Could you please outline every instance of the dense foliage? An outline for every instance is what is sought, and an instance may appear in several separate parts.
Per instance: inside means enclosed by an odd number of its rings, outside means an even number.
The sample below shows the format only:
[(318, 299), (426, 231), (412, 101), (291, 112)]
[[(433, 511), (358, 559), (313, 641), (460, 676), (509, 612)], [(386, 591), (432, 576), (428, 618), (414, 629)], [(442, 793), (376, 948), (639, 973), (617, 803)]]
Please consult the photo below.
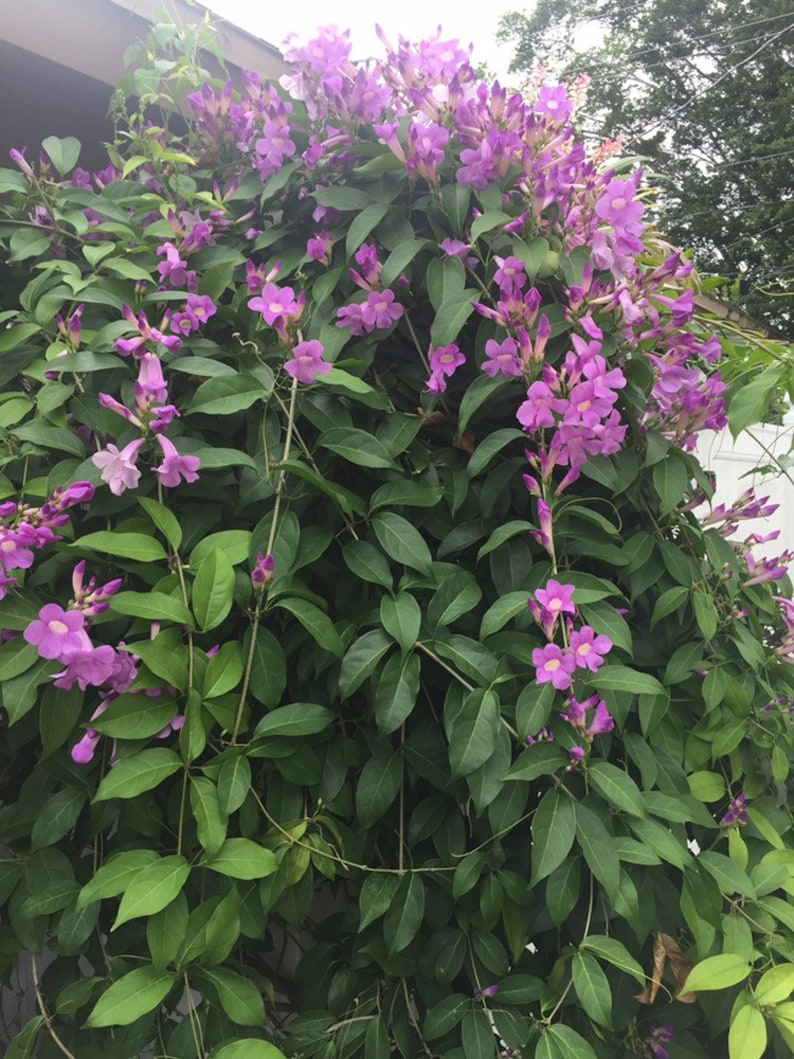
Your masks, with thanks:
[(791, 234), (794, 212), (792, 180), (794, 145), (791, 116), (794, 99), (794, 10), (789, 0), (639, 0), (537, 0), (530, 12), (506, 15), (500, 32), (516, 44), (515, 69), (529, 70), (538, 62), (547, 63), (558, 75), (575, 76), (585, 71), (593, 77), (585, 124), (596, 137), (623, 135), (628, 151), (648, 157), (665, 194), (660, 200), (660, 224), (677, 245), (694, 249), (699, 267), (732, 280), (720, 293), (756, 318), (794, 338), (791, 305), (794, 275)]
[(326, 31), (291, 55), (296, 71), (283, 88), (246, 74), (239, 88), (207, 80), (185, 36), (161, 26), (134, 76), (135, 104), (101, 173), (80, 170), (78, 141), (52, 138), (2, 171), (0, 618), (3, 730), (0, 890), (3, 973), (31, 959), (39, 1012), (16, 1037), (9, 1055), (240, 1059), (287, 1057), (689, 1057), (789, 1055), (794, 1033), (794, 858), (789, 797), (794, 610), (782, 560), (762, 559), (739, 524), (765, 509), (750, 493), (730, 509), (709, 509), (710, 481), (691, 452), (697, 433), (725, 424), (719, 341), (694, 313), (692, 268), (646, 225), (640, 179), (603, 146), (588, 155), (571, 125), (577, 101), (560, 86), (536, 85), (523, 97), (478, 82), (456, 42), (397, 43), (382, 63), (353, 67), (346, 38)]

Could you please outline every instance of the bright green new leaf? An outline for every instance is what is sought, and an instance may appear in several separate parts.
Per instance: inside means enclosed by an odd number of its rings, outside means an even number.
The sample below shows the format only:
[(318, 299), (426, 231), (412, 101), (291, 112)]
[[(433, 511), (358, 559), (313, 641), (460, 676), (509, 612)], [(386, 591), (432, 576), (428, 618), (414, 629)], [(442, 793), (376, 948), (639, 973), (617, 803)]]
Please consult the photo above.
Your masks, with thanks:
[(747, 1004), (734, 1012), (731, 1019), (728, 1039), (729, 1059), (761, 1059), (766, 1052), (768, 1037), (766, 1022), (761, 1012), (751, 1005)]
[(122, 759), (102, 780), (94, 798), (94, 802), (117, 798), (131, 798), (157, 786), (166, 778), (182, 768), (182, 761), (172, 750), (165, 748), (156, 748), (142, 751), (129, 758)]
[(697, 992), (726, 989), (743, 981), (750, 975), (752, 968), (744, 958), (732, 953), (724, 954), (708, 957), (700, 962), (691, 970), (681, 991), (683, 993)]
[(263, 878), (278, 870), (278, 862), (273, 852), (246, 838), (228, 838), (213, 856), (201, 862), (202, 866), (221, 874), (236, 879), (248, 880)]

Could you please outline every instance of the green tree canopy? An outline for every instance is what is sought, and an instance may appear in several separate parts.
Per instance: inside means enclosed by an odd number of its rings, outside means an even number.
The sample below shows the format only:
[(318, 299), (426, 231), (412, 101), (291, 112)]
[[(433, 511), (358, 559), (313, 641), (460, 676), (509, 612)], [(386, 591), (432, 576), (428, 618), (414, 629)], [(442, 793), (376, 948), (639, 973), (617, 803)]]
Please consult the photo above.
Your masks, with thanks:
[(791, 298), (794, 282), (792, 227), (794, 220), (794, 125), (791, 118), (794, 101), (794, 6), (791, 0), (550, 0), (538, 0), (531, 13), (514, 12), (503, 19), (500, 37), (516, 43), (513, 70), (529, 70), (541, 60), (553, 72), (567, 78), (587, 71), (592, 78), (586, 112), (589, 135), (596, 137), (623, 133), (627, 152), (649, 158), (647, 170), (662, 193), (659, 199), (659, 223), (675, 243), (693, 249), (699, 268), (734, 280), (729, 298), (750, 314), (785, 333), (792, 334)]

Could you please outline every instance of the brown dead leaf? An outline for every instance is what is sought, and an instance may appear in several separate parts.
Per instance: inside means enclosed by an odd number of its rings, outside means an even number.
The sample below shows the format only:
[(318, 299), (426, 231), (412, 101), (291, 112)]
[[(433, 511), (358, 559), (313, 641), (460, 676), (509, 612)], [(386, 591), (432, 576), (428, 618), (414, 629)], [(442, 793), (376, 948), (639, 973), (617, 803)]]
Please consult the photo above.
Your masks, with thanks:
[(640, 1003), (648, 1005), (653, 1003), (661, 985), (666, 964), (674, 981), (677, 1000), (683, 1003), (694, 1003), (697, 999), (697, 993), (680, 994), (681, 990), (693, 965), (676, 941), (669, 935), (658, 931), (655, 935), (653, 955), (653, 966), (649, 983), (643, 991), (634, 997)]

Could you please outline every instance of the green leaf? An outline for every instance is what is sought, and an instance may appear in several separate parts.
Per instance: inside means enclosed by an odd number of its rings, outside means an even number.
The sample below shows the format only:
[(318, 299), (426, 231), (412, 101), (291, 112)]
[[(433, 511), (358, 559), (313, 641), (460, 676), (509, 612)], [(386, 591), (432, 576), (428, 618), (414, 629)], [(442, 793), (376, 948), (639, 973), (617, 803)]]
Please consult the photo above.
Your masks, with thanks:
[[(157, 562), (167, 559), (166, 553), (162, 545), (150, 535), (138, 533), (98, 531), (77, 539), (71, 546), (76, 549), (87, 549), (137, 562)], [(119, 597), (113, 597), (114, 601)]]
[(325, 707), (311, 703), (293, 703), (269, 711), (258, 723), (254, 732), (254, 737), (300, 737), (317, 734), (330, 726), (336, 718), (336, 714)]
[(763, 1014), (749, 1003), (734, 1012), (731, 1018), (728, 1040), (729, 1059), (762, 1059), (766, 1052), (768, 1039), (767, 1027)]
[(230, 563), (234, 566), (248, 561), (252, 532), (248, 530), (228, 530), (212, 534), (202, 539), (195, 547), (190, 555), (190, 564), (192, 569), (197, 570), (201, 563), (217, 549), (223, 552)]
[(139, 497), (138, 502), (156, 527), (163, 535), (174, 551), (178, 551), (182, 541), (182, 529), (176, 516), (163, 504), (151, 498)]
[(346, 242), (346, 254), (349, 258), (361, 245), (370, 233), (384, 217), (390, 208), (388, 203), (376, 202), (364, 208), (352, 221), (347, 231)]
[(465, 1013), (471, 1009), (471, 997), (460, 994), (452, 994), (443, 998), (427, 1010), (422, 1027), (423, 1037), (427, 1040), (434, 1040), (451, 1032), (462, 1020)]
[(618, 890), (620, 879), (620, 865), (613, 839), (602, 822), (596, 814), (581, 803), (576, 803), (576, 820), (577, 840), (589, 869), (603, 887), (608, 897), (613, 900)]
[(641, 966), (622, 943), (614, 938), (601, 935), (589, 935), (580, 944), (580, 950), (585, 950), (593, 953), (600, 959), (631, 975), (638, 982), (643, 986), (647, 980)]
[(186, 690), (188, 682), (188, 660), (189, 654), (187, 646), (182, 643), (182, 631), (174, 628), (168, 628), (160, 631), (153, 640), (145, 640), (126, 645), (125, 649), (130, 653), (140, 657), (144, 664), (153, 674), (179, 690)]
[(754, 988), (755, 1002), (762, 1006), (776, 1004), (787, 999), (794, 990), (794, 964), (790, 963), (776, 965), (764, 973)]
[(699, 992), (726, 989), (743, 981), (751, 974), (752, 967), (744, 958), (732, 953), (725, 953), (717, 956), (708, 957), (700, 962), (691, 970), (681, 991), (682, 993)]
[(407, 519), (393, 512), (382, 512), (372, 520), (372, 528), (384, 552), (397, 563), (401, 563), (422, 573), (429, 573), (432, 558), (427, 544), (419, 532)]
[(275, 1045), (260, 1039), (239, 1039), (223, 1046), (213, 1055), (212, 1059), (288, 1059)]
[(8, 723), (11, 727), (24, 717), (34, 706), (38, 699), (38, 689), (41, 684), (48, 680), (55, 668), (55, 664), (51, 660), (41, 659), (19, 676), (4, 681), (0, 689), (2, 696), (3, 705), (8, 715)]
[(411, 507), (435, 507), (442, 500), (443, 492), (440, 487), (432, 487), (422, 481), (414, 481), (403, 479), (388, 482), (377, 488), (370, 498), (369, 510), (373, 511), (383, 506), (394, 507), (406, 506)]
[(524, 520), (512, 520), (497, 527), (490, 535), (487, 541), (479, 550), (477, 556), (478, 563), (485, 556), (493, 551), (508, 540), (518, 535), (524, 535), (534, 528), (532, 524)]
[(155, 966), (159, 970), (165, 969), (168, 964), (175, 961), (184, 939), (188, 921), (188, 905), (184, 894), (180, 894), (158, 913), (148, 918), (146, 925), (146, 940)]
[(484, 1010), (473, 1009), (466, 1012), (463, 1017), (461, 1028), (461, 1035), (464, 1053), (467, 1059), (493, 1059), (495, 1051), (495, 1037), (489, 1019)]
[(82, 908), (93, 902), (104, 898), (117, 896), (125, 890), (133, 878), (137, 876), (142, 868), (157, 861), (156, 851), (149, 849), (139, 849), (122, 852), (111, 858), (105, 865), (101, 866), (93, 877), (83, 887), (77, 899), (77, 907)]
[(397, 730), (411, 714), (418, 696), (420, 685), (420, 658), (415, 652), (403, 657), (395, 655), (388, 659), (381, 674), (376, 691), (374, 707), (379, 734), (383, 736), (388, 735)]
[(170, 855), (140, 869), (129, 883), (123, 895), (116, 918), (111, 929), (114, 930), (126, 922), (139, 917), (152, 915), (162, 910), (180, 893), (190, 873), (191, 867), (187, 860), (179, 855)]
[(514, 591), (502, 596), (493, 603), (486, 612), (482, 619), (480, 627), (480, 638), (484, 639), (500, 630), (511, 620), (521, 614), (526, 613), (528, 604), (528, 593), (524, 591)]
[(380, 749), (367, 760), (359, 776), (356, 788), (356, 817), (361, 828), (369, 828), (386, 814), (397, 796), (402, 778), (402, 760), (400, 754), (386, 749)]
[(534, 813), (531, 826), (532, 840), (532, 871), (530, 886), (534, 886), (553, 872), (565, 859), (573, 846), (576, 830), (574, 801), (553, 789), (546, 792)]
[[(261, 625), (257, 631), (249, 689), (249, 693), (258, 701), (270, 708), (277, 706), (281, 699), (287, 683), (286, 661), (283, 649), (279, 641), (268, 629)], [(243, 642), (244, 652), (246, 658), (250, 642), (250, 629)]]
[(123, 591), (110, 598), (110, 609), (116, 613), (151, 621), (172, 621), (182, 625), (193, 626), (193, 617), (182, 601), (173, 596), (154, 591), (144, 592)]
[(522, 439), (527, 440), (524, 432), (515, 428), (502, 428), (491, 433), (480, 443), (470, 457), (466, 471), (469, 478), (474, 478), (488, 466), (497, 454), (512, 442)]
[(359, 896), (360, 919), (359, 928), (359, 933), (387, 912), (400, 885), (400, 878), (395, 874), (368, 874), (362, 885)]
[(421, 926), (424, 915), (425, 899), (424, 886), (419, 874), (410, 873), (402, 879), (397, 893), (384, 921), (383, 928), (384, 936), (388, 950), (392, 953), (398, 953), (405, 949), (417, 934)]
[(153, 966), (144, 966), (127, 973), (110, 985), (94, 1007), (86, 1023), (87, 1028), (95, 1029), (104, 1027), (129, 1025), (149, 1012), (158, 1008), (170, 991), (176, 980), (174, 975), (157, 969)]
[(381, 621), (386, 632), (396, 640), (403, 652), (411, 651), (419, 636), (421, 621), (421, 611), (419, 605), (414, 596), (407, 592), (399, 592), (395, 597), (385, 596), (381, 599), (380, 612)]
[(251, 785), (251, 767), (247, 758), (241, 753), (234, 753), (224, 758), (218, 774), (217, 782), (218, 796), (221, 812), (228, 816), (241, 807), (247, 796)]
[(658, 679), (649, 674), (643, 673), (625, 666), (607, 664), (599, 669), (590, 679), (591, 683), (601, 692), (607, 691), (623, 691), (639, 695), (652, 695), (667, 696), (668, 692)]
[(363, 540), (353, 540), (344, 545), (342, 549), (342, 557), (345, 564), (354, 575), (367, 582), (377, 584), (391, 591), (393, 584), (393, 576), (387, 560), (383, 554), (370, 542)]
[(651, 629), (663, 618), (674, 612), (689, 599), (691, 592), (689, 588), (682, 586), (677, 586), (663, 592), (657, 599), (654, 606), (651, 622)]
[(440, 311), (444, 303), (460, 297), (464, 290), (466, 282), (465, 266), (459, 258), (452, 256), (442, 259), (438, 258), (434, 259), (429, 263), (426, 273), (426, 279), (428, 295), (433, 308), (436, 312)]
[(36, 420), (20, 426), (14, 426), (10, 433), (20, 440), (29, 442), (41, 448), (65, 452), (80, 459), (85, 456), (85, 448), (81, 440), (76, 436), (63, 428), (54, 426), (40, 420)]
[(165, 748), (156, 748), (142, 751), (133, 756), (122, 760), (109, 772), (104, 776), (94, 797), (94, 802), (117, 798), (130, 798), (158, 786), (162, 781), (182, 768), (182, 762), (173, 751)]
[(468, 571), (462, 570), (444, 578), (439, 588), (429, 602), (427, 613), (430, 624), (437, 630), (452, 624), (459, 618), (475, 610), (482, 597), (482, 590), (473, 575)]
[(331, 451), (358, 466), (369, 468), (393, 468), (395, 465), (389, 453), (377, 438), (367, 431), (348, 427), (327, 429), (317, 440), (318, 445)]
[(394, 647), (393, 640), (381, 629), (374, 629), (364, 634), (353, 642), (345, 654), (339, 675), (339, 691), (343, 700), (349, 698), (375, 670), (383, 656)]
[(214, 968), (202, 967), (200, 976), (209, 981), (215, 989), (221, 1006), (230, 1019), (237, 1025), (246, 1026), (262, 1026), (265, 1022), (265, 1010), (261, 994), (252, 981), (226, 968), (218, 967)]
[(238, 687), (242, 678), (244, 667), (240, 644), (236, 642), (226, 642), (218, 652), (209, 659), (203, 682), (203, 694), (205, 698), (213, 698), (227, 693)]
[(744, 382), (732, 395), (728, 407), (728, 422), (731, 434), (735, 438), (747, 428), (762, 421), (767, 410), (772, 392), (782, 383), (787, 367), (784, 363), (776, 362), (769, 365), (758, 375), (749, 382)]
[(458, 778), (469, 775), (486, 762), (494, 751), (500, 722), (499, 701), (494, 692), (476, 689), (465, 696), (459, 708), (449, 715), (446, 709), (444, 721), (449, 745), (449, 757), (452, 776)]
[(543, 775), (549, 775), (566, 766), (569, 762), (568, 755), (554, 742), (541, 741), (523, 751), (510, 769), (505, 778), (509, 781), (529, 781)]
[(358, 212), (366, 209), (373, 204), (373, 199), (368, 193), (350, 186), (334, 186), (313, 191), (312, 196), (320, 205), (333, 208), (345, 212)]
[(217, 789), (214, 783), (206, 777), (190, 776), (190, 803), (196, 823), (198, 841), (208, 856), (212, 857), (219, 850), (226, 838), (227, 828), (227, 820), (221, 810)]
[(507, 381), (502, 375), (493, 378), (481, 373), (468, 388), (461, 401), (458, 416), (457, 436), (461, 437), (465, 432), (470, 422), (483, 405), (492, 400), (499, 390), (503, 389)]
[(645, 817), (645, 808), (640, 790), (628, 774), (623, 770), (607, 762), (595, 761), (588, 769), (588, 776), (593, 787), (609, 802), (616, 808), (625, 812), (632, 816)]
[(232, 564), (224, 552), (216, 547), (201, 563), (194, 581), (192, 593), (192, 608), (200, 628), (205, 631), (216, 628), (230, 613), (233, 603), (235, 576)]
[(201, 862), (202, 866), (221, 874), (235, 879), (248, 880), (263, 878), (274, 873), (278, 867), (278, 862), (273, 852), (246, 838), (228, 838), (214, 856)]
[(10, 680), (25, 673), (35, 664), (39, 657), (36, 646), (28, 643), (20, 636), (12, 639), (0, 647), (0, 683)]
[(54, 136), (48, 136), (42, 142), (42, 147), (54, 165), (60, 176), (64, 176), (76, 166), (80, 154), (81, 144), (79, 140), (71, 136), (61, 138)]
[(572, 978), (577, 995), (586, 1014), (601, 1026), (611, 1028), (612, 995), (607, 977), (593, 956), (586, 952), (577, 952), (572, 958)]
[(337, 657), (341, 657), (344, 651), (343, 644), (330, 618), (318, 607), (302, 598), (279, 598), (275, 605), (291, 613), (307, 631), (319, 646), (329, 651)]
[(272, 381), (266, 386), (257, 378), (251, 375), (223, 375), (212, 378), (201, 384), (195, 393), (186, 413), (216, 416), (225, 416), (246, 410), (258, 400), (267, 398), (272, 391)]
[(752, 881), (744, 870), (732, 859), (716, 852), (710, 850), (702, 852), (697, 861), (714, 879), (719, 887), (721, 892), (727, 896), (736, 894), (753, 899), (756, 895)]
[(662, 516), (669, 514), (681, 501), (689, 486), (690, 474), (688, 467), (678, 455), (673, 451), (653, 467), (652, 473), (654, 485), (660, 499), (660, 512)]
[(70, 832), (74, 826), (87, 799), (86, 790), (76, 787), (68, 787), (53, 794), (45, 803), (33, 826), (31, 834), (31, 849), (34, 850), (54, 844)]
[(581, 1035), (571, 1028), (563, 1024), (552, 1024), (545, 1032), (535, 1052), (535, 1059), (597, 1059), (596, 1053), (591, 1046)]
[(159, 733), (178, 713), (178, 709), (173, 699), (168, 696), (150, 699), (140, 694), (129, 693), (112, 700), (106, 712), (91, 723), (91, 727), (112, 738), (125, 739), (147, 739)]
[(34, 1059), (39, 1030), (44, 1026), (45, 1020), (43, 1016), (36, 1016), (26, 1022), (23, 1028), (15, 1034), (4, 1054), (4, 1059)]

